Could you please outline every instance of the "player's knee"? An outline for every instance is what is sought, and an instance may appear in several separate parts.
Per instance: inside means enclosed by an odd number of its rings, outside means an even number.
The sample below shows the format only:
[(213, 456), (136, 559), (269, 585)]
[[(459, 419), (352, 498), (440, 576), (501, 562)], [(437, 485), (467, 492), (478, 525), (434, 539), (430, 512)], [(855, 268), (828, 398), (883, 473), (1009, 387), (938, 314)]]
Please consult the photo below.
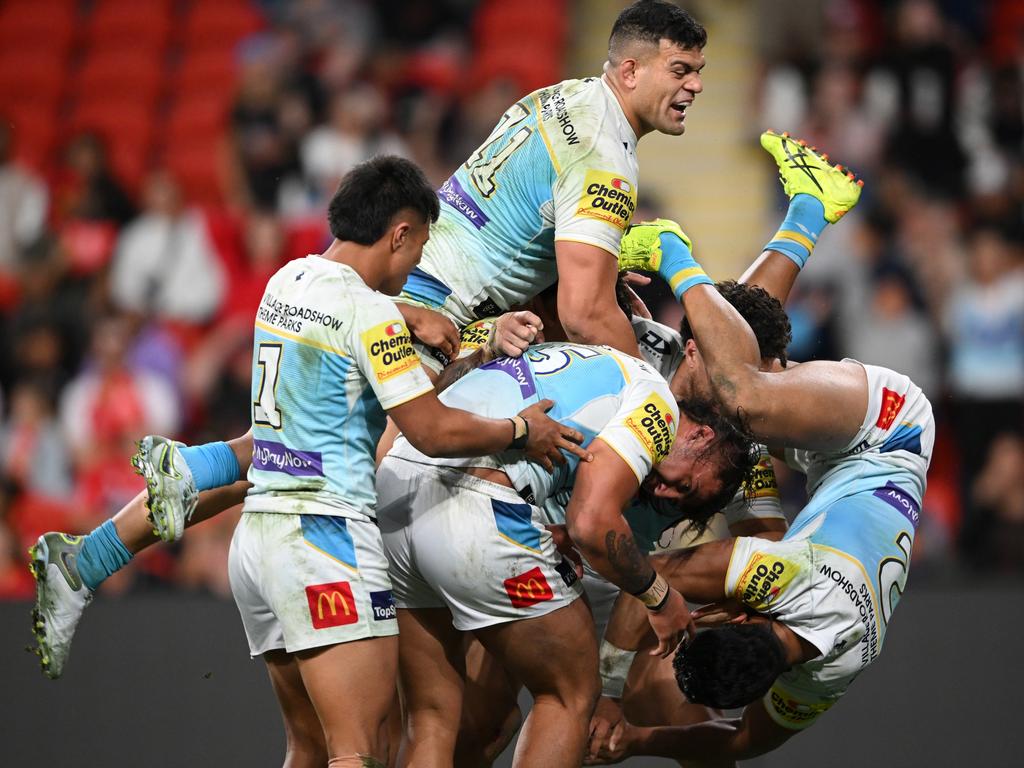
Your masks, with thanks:
[(342, 756), (332, 757), (327, 762), (327, 768), (386, 768), (386, 763), (379, 759), (371, 755), (365, 754), (352, 754)]
[(288, 768), (312, 768), (325, 765), (328, 759), (328, 755), (322, 731), (317, 734), (298, 734), (293, 730), (289, 730), (286, 735), (286, 756), (284, 764)]

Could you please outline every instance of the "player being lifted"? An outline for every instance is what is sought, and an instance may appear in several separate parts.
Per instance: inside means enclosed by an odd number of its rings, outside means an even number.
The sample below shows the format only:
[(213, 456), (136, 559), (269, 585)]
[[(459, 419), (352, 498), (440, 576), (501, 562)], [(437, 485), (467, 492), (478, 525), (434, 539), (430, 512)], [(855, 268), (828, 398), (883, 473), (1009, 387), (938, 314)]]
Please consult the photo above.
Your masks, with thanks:
[[(660, 755), (683, 760), (724, 760), (749, 758), (773, 749), (812, 723), (841, 697), (854, 678), (878, 656), (892, 613), (903, 592), (934, 438), (931, 407), (919, 388), (900, 373), (850, 360), (812, 362), (769, 373), (759, 371), (752, 335), (740, 316), (710, 290), (699, 284), (686, 292), (683, 301), (708, 370), (710, 384), (725, 411), (742, 414), (759, 440), (784, 448), (787, 462), (807, 474), (810, 500), (780, 542), (740, 537), (665, 556), (663, 561), (671, 582), (696, 599), (719, 602), (704, 611), (706, 621), (725, 625), (701, 633), (678, 651), (675, 661), (677, 682), (689, 700), (718, 708), (744, 708), (741, 718), (678, 727), (635, 727), (623, 721), (591, 743), (594, 762), (617, 760), (632, 754)], [(821, 156), (787, 137), (766, 134), (761, 141), (778, 158), (793, 160), (781, 166), (787, 191), (796, 195), (829, 181)], [(753, 268), (759, 282), (775, 295), (784, 297), (811, 250), (807, 244), (780, 231), (777, 240), (793, 240), (762, 255)], [(621, 600), (610, 632), (619, 630), (623, 615), (636, 608)], [(633, 648), (644, 630), (634, 618)]]

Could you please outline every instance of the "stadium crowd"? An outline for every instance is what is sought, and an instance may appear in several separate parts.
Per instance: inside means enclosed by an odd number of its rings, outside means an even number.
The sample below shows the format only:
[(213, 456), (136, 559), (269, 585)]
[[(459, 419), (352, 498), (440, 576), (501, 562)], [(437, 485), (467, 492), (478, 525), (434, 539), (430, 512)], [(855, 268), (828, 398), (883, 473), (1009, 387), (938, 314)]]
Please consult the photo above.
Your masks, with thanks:
[[(168, 433), (192, 443), (244, 433), (249, 423), (252, 318), (267, 280), (287, 259), (320, 251), (327, 240), (323, 211), (338, 179), (357, 163), (382, 151), (411, 157), (439, 187), (455, 163), (468, 156), (519, 93), (562, 78), (563, 71), (475, 69), (467, 82), (462, 78), (474, 53), (473, 3), (324, 1), (258, 4), (260, 29), (242, 38), (234, 50), (237, 78), (209, 185), (199, 187), (159, 160), (133, 180), (115, 171), (102, 132), (71, 132), (47, 161), (32, 168), (19, 163), (17, 127), (0, 123), (0, 365), (0, 598), (31, 598), (34, 588), (22, 553), (44, 530), (89, 531), (144, 487), (128, 462), (139, 436)], [(862, 204), (818, 250), (788, 307), (794, 328), (793, 359), (850, 357), (900, 369), (919, 383), (937, 409), (939, 436), (918, 542), (916, 579), (958, 563), (973, 569), (1024, 572), (1024, 258), (1024, 10), (1019, 3), (936, 3), (929, 0), (772, 3), (762, 0), (758, 25), (763, 65), (751, 127), (792, 131), (845, 160), (866, 181)], [(228, 595), (226, 554), (236, 517), (224, 515), (196, 529), (177, 546), (153, 548), (108, 582), (107, 591), (176, 585)], [(793, 496), (802, 484), (779, 467), (780, 480)]]

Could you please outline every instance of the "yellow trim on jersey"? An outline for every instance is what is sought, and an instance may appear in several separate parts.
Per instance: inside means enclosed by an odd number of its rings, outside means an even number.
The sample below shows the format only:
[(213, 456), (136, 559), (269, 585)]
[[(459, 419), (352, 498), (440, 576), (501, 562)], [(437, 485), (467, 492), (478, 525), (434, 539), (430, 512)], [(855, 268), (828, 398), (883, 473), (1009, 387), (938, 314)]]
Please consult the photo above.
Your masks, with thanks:
[(334, 561), (353, 573), (354, 574), (358, 574), (359, 570), (333, 556), (329, 553), (318, 547), (307, 539), (303, 538), (304, 543), (313, 549)]
[(595, 240), (585, 239), (579, 236), (558, 236), (556, 233), (555, 242), (561, 241), (572, 242), (595, 246), (605, 251), (618, 259), (618, 254), (617, 250), (613, 250), (606, 245)]
[[(390, 403), (386, 406), (381, 402), (381, 406), (385, 411), (389, 411), (394, 408), (398, 407), (430, 392), (434, 390), (433, 384), (430, 383), (429, 374), (428, 376), (425, 371), (423, 375), (427, 375), (428, 386), (422, 390), (404, 397), (396, 402)], [(422, 359), (420, 364), (422, 369), (423, 364)]]
[(616, 353), (617, 351), (612, 348), (608, 348), (613, 351), (610, 355), (619, 367), (627, 384), (631, 383), (631, 377), (624, 364), (618, 357)]
[(732, 571), (732, 566), (736, 553), (739, 536), (734, 541), (726, 571), (724, 586), (725, 590), (724, 594), (728, 596), (732, 595), (732, 590), (729, 589), (730, 574)]
[(319, 342), (298, 335), (269, 325), (261, 321), (257, 320), (255, 323), (255, 327), (303, 345), (314, 347), (323, 351), (351, 359), (350, 355), (341, 349)]
[(774, 239), (789, 239), (801, 245), (810, 251), (813, 251), (815, 247), (815, 242), (798, 232), (790, 230), (778, 230)]
[(499, 531), (498, 534), (499, 537), (519, 547), (538, 554), (541, 554), (541, 550), (533, 548), (529, 546), (516, 541), (504, 534)]
[(533, 100), (537, 119), (537, 126), (552, 164), (557, 175), (561, 175), (562, 171), (551, 144), (543, 125), (541, 104), (538, 96), (534, 96)]

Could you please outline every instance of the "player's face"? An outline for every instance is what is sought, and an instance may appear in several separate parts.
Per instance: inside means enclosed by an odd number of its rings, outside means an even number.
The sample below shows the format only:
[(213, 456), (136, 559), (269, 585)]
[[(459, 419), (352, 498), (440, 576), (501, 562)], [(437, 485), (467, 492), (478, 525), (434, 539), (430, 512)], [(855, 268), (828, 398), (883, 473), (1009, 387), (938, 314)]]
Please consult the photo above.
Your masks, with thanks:
[(396, 295), (400, 293), (409, 275), (419, 262), (422, 255), (422, 250), (429, 237), (429, 223), (414, 216), (405, 222), (407, 228), (394, 234), (394, 249), (391, 260), (388, 278), (382, 287), (382, 291), (390, 295)]
[(682, 48), (662, 39), (657, 53), (638, 63), (633, 107), (643, 126), (648, 129), (671, 135), (681, 135), (685, 129), (684, 125), (687, 110), (703, 87), (700, 71), (705, 66), (705, 58), (700, 50)]
[(643, 483), (643, 491), (657, 498), (674, 502), (682, 510), (701, 507), (720, 493), (723, 487), (718, 462), (714, 454), (708, 455), (706, 448), (714, 436), (707, 428), (678, 436), (670, 453), (664, 460), (654, 467)]

